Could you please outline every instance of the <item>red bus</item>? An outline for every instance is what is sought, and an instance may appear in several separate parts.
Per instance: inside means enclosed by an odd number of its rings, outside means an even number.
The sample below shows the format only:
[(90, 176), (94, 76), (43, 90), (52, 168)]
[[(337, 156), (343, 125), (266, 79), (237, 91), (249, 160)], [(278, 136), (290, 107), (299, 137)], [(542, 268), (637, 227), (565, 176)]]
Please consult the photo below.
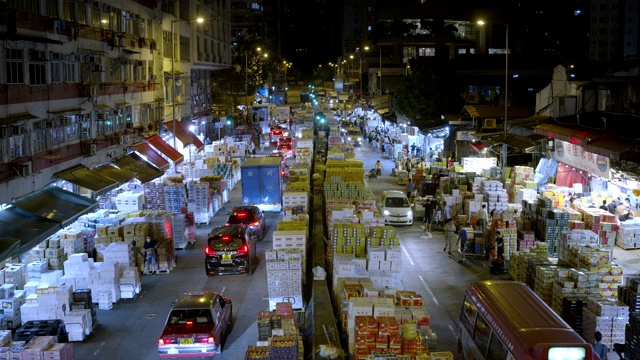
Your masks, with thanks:
[(486, 359), (491, 360), (523, 360), (527, 359), (546, 360), (590, 360), (598, 358), (591, 346), (579, 335), (558, 315), (532, 291), (523, 282), (506, 281), (485, 281), (471, 284), (466, 290), (460, 316), (459, 337), (459, 345), (465, 359), (474, 360)]

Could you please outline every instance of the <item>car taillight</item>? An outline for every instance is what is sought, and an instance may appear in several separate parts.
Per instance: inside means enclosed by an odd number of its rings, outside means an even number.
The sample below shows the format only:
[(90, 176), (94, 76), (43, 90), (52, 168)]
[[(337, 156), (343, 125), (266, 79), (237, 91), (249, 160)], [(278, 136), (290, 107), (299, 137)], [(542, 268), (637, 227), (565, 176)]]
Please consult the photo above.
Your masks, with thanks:
[(169, 344), (171, 342), (167, 339), (159, 338), (158, 340), (158, 344), (161, 345)]
[(193, 325), (193, 321), (187, 321), (186, 324), (188, 326), (192, 326)]
[(241, 212), (237, 214), (237, 217), (241, 218), (245, 218), (247, 214), (245, 212)]
[(216, 251), (212, 249), (208, 246), (205, 249), (205, 254), (207, 255), (214, 256), (216, 255)]
[(215, 343), (215, 338), (213, 336), (210, 336), (208, 337), (203, 338), (202, 337), (201, 342), (206, 343)]
[(237, 250), (237, 254), (239, 255), (243, 255), (248, 253), (248, 246), (247, 244), (243, 244), (241, 248)]
[[(250, 224), (252, 226), (258, 226), (261, 224), (259, 223), (261, 222), (257, 221)], [(283, 173), (284, 175), (284, 172)]]
[(222, 242), (227, 243), (231, 242), (231, 236), (227, 235), (223, 235), (221, 238)]

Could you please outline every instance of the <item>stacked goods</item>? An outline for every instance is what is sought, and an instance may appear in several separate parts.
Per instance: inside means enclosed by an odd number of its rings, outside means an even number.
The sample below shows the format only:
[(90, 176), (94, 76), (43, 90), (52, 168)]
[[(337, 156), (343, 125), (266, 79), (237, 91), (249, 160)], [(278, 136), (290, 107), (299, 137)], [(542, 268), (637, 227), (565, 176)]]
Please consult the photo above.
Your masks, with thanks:
[(529, 261), (531, 257), (540, 257), (542, 256), (531, 252), (520, 251), (515, 253), (511, 254), (511, 258), (508, 270), (510, 277), (516, 281), (527, 282), (527, 272)]
[(67, 312), (63, 318), (70, 342), (83, 341), (87, 335), (91, 333), (93, 329), (93, 317), (90, 309), (73, 309)]
[(56, 235), (59, 240), (59, 245), (63, 250), (65, 254), (69, 254), (93, 251), (94, 245), (93, 239), (95, 235), (92, 230), (91, 232), (80, 229), (69, 228), (58, 232)]
[(390, 226), (371, 226), (368, 230), (368, 235), (366, 239), (366, 246), (372, 246), (399, 247), (400, 245), (399, 239), (395, 233), (395, 229)]
[(0, 329), (4, 330), (9, 329), (11, 330), (16, 329), (20, 326), (22, 322), (21, 307), (26, 300), (25, 290), (16, 290), (15, 286), (11, 284), (3, 284), (0, 288), (0, 308), (1, 312), (0, 317)]
[(626, 340), (624, 348), (625, 359), (626, 358), (633, 360), (640, 358), (640, 313), (634, 313), (629, 316), (629, 323), (626, 327), (625, 334)]
[(513, 220), (509, 220), (503, 221), (498, 219), (494, 219), (491, 226), (491, 235), (496, 236), (495, 232), (499, 230), (504, 242), (504, 260), (510, 260), (512, 253), (518, 251), (518, 237), (516, 224)]
[(350, 200), (367, 199), (369, 194), (365, 189), (365, 184), (360, 181), (352, 182), (345, 182), (331, 182), (329, 183), (325, 182), (324, 189), (325, 199), (329, 200), (332, 199), (348, 199)]
[(187, 241), (185, 237), (186, 225), (186, 214), (181, 213), (177, 214), (173, 214), (171, 217), (171, 220), (173, 240), (175, 248), (182, 249), (186, 247)]
[(290, 336), (273, 336), (271, 340), (270, 347), (270, 353), (271, 359), (298, 359), (300, 349), (299, 347), (299, 343), (301, 339), (296, 335)]
[(288, 301), (297, 308), (302, 308), (302, 255), (299, 249), (270, 249), (264, 254), (267, 262), (267, 273), (269, 300), (270, 309), (274, 309), (277, 303)]
[(248, 348), (245, 354), (245, 360), (269, 360), (271, 359), (270, 354), (270, 347), (268, 346), (248, 346)]
[(524, 251), (536, 246), (535, 235), (534, 231), (528, 230), (517, 230), (517, 243), (518, 251)]
[(482, 196), (480, 196), (478, 200), (480, 201), (478, 201), (470, 199), (464, 200), (464, 214), (468, 215), (469, 217), (476, 216), (477, 212), (481, 210), (482, 206), (483, 205), (488, 206), (487, 202), (482, 201)]
[(534, 292), (548, 305), (551, 305), (552, 301), (552, 295), (554, 280), (554, 272), (556, 268), (555, 266), (540, 266), (536, 268), (535, 280), (533, 288)]
[(24, 264), (15, 264), (6, 264), (4, 270), (4, 283), (7, 284), (14, 285), (16, 289), (22, 289), (27, 280), (27, 266)]
[(136, 295), (140, 293), (141, 289), (141, 285), (140, 272), (138, 268), (129, 266), (130, 267), (122, 267), (122, 274), (118, 281), (118, 286), (121, 298), (127, 299), (131, 299), (136, 297)]
[[(208, 185), (209, 195), (212, 195), (214, 193), (218, 192), (221, 187), (221, 183), (223, 176), (224, 175), (213, 175), (211, 176), (203, 176), (199, 178), (200, 182), (203, 183), (207, 183)], [(229, 171), (229, 165), (224, 164), (225, 168)], [(222, 171), (222, 169), (219, 170)]]
[(165, 209), (173, 213), (180, 213), (183, 206), (187, 205), (187, 197), (185, 185), (182, 183), (176, 183), (172, 184), (166, 184), (164, 187), (164, 191)]
[(42, 273), (48, 270), (48, 265), (47, 261), (41, 260), (37, 260), (27, 264), (27, 282), (24, 286), (25, 290), (30, 281), (41, 281)]
[(402, 284), (401, 285), (402, 276), (401, 272), (402, 268), (401, 252), (399, 248), (387, 247), (374, 247), (372, 246), (367, 248), (367, 269), (373, 288), (378, 290), (386, 288), (401, 288)]
[(590, 208), (585, 209), (581, 209), (586, 228), (591, 230), (599, 235), (601, 245), (613, 246), (616, 238), (616, 232), (618, 228), (616, 217), (607, 211), (597, 208), (594, 209)]
[[(595, 265), (593, 260), (589, 259), (593, 251), (597, 249), (599, 240), (598, 235), (590, 230), (574, 230), (563, 232), (558, 245), (558, 258), (560, 263), (575, 267), (582, 267), (589, 266), (589, 264)], [(598, 264), (602, 262), (599, 255), (596, 259)], [(608, 254), (606, 260), (608, 262)], [(583, 254), (589, 254), (586, 256)]]
[(583, 332), (584, 318), (584, 311), (587, 305), (586, 298), (582, 296), (573, 296), (569, 297), (563, 297), (562, 302), (561, 311), (556, 310), (560, 315), (578, 334), (582, 336)]
[(117, 195), (114, 199), (114, 203), (116, 207), (120, 212), (124, 212), (139, 211), (144, 209), (144, 195), (141, 193), (135, 193), (130, 191), (126, 191)]
[(345, 156), (344, 152), (341, 151), (339, 147), (334, 144), (341, 142), (342, 138), (338, 136), (333, 136), (329, 138), (329, 142), (333, 145), (329, 150), (327, 154), (327, 160), (345, 160)]
[(626, 250), (640, 248), (640, 224), (636, 221), (626, 221), (620, 223), (616, 239), (616, 245)]
[(184, 163), (181, 171), (186, 179), (197, 179), (204, 176), (209, 176), (213, 174), (213, 170), (208, 165), (208, 163), (200, 159), (199, 159), (189, 163)]
[(365, 251), (366, 242), (365, 235), (365, 227), (361, 224), (335, 224), (330, 234), (331, 238), (331, 248), (333, 249), (333, 253), (340, 254), (354, 254), (358, 257), (365, 257)]
[(637, 291), (640, 289), (640, 277), (636, 276), (626, 277), (624, 286), (619, 287), (618, 300), (629, 306), (629, 313), (640, 314), (640, 296)]
[(209, 184), (206, 182), (187, 182), (188, 204), (189, 212), (193, 212), (196, 219), (196, 223), (209, 223)]
[(588, 298), (586, 310), (584, 312), (584, 317), (583, 332), (585, 340), (591, 343), (595, 343), (593, 335), (596, 331), (600, 331), (603, 336), (601, 342), (611, 349), (614, 343), (625, 343), (625, 327), (630, 321), (629, 310), (628, 306), (620, 302), (596, 298)]
[(164, 189), (164, 184), (160, 182), (148, 182), (143, 184), (144, 202), (145, 206), (145, 210), (165, 210)]
[(290, 213), (293, 215), (297, 214), (304, 213), (308, 214), (309, 210), (309, 194), (306, 192), (285, 192), (283, 195), (283, 209), (286, 214)]
[(488, 212), (494, 210), (498, 212), (506, 211), (508, 208), (508, 195), (506, 191), (503, 187), (503, 183), (499, 181), (495, 180), (485, 180), (481, 182), (484, 197), (484, 201), (488, 203)]
[(517, 188), (516, 186), (517, 189), (514, 195), (514, 203), (520, 204), (524, 201), (534, 201), (536, 200), (538, 196), (537, 191), (533, 189), (523, 188)]
[[(301, 257), (301, 266), (303, 283), (305, 281), (307, 254), (306, 250), (307, 246), (307, 233), (305, 228), (300, 230), (282, 230), (274, 231), (273, 236), (273, 249), (276, 250), (284, 249), (286, 250), (290, 249), (297, 250)], [(293, 225), (297, 222), (288, 222)], [(279, 226), (279, 229), (286, 227)]]
[(462, 159), (463, 172), (473, 172), (478, 174), (482, 173), (484, 169), (488, 169), (497, 165), (497, 158), (493, 157), (486, 158), (472, 157), (467, 157)]
[(22, 322), (41, 320), (48, 320), (61, 319), (64, 317), (66, 309), (70, 309), (71, 298), (73, 289), (72, 285), (68, 284), (63, 284), (58, 282), (51, 285), (44, 283), (38, 283), (35, 294), (29, 294), (26, 298), (24, 304), (20, 305), (19, 308), (21, 315)]

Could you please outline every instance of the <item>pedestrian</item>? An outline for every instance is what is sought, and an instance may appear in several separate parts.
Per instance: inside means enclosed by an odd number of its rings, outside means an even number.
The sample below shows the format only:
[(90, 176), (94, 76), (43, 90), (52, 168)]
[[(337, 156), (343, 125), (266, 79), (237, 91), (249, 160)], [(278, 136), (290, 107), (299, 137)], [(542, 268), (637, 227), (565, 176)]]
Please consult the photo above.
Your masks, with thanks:
[(504, 240), (500, 232), (501, 231), (496, 231), (496, 237), (495, 241), (496, 243), (497, 257), (501, 262), (504, 258)]
[(432, 200), (434, 211), (434, 217), (433, 222), (437, 225), (443, 225), (442, 222), (443, 222), (442, 207), (441, 203), (436, 199), (438, 198), (433, 198)]
[(606, 200), (603, 200), (602, 204), (599, 208), (605, 211), (608, 211), (609, 210), (606, 204)]
[(377, 160), (376, 164), (375, 165), (377, 176), (380, 177), (382, 176), (382, 173), (383, 167), (380, 161), (381, 160)]
[(412, 193), (413, 192), (415, 188), (415, 184), (411, 181), (409, 181), (406, 186), (407, 190), (407, 197), (410, 198)]
[(134, 263), (139, 272), (140, 270), (141, 272), (141, 259), (145, 259), (145, 257), (143, 253), (137, 245), (137, 241), (133, 240), (131, 242), (131, 247), (134, 257)]
[(455, 236), (456, 227), (451, 219), (447, 220), (445, 220), (444, 230), (445, 234), (445, 245), (443, 251), (447, 251), (448, 248), (448, 253), (451, 254), (452, 244), (453, 237)]
[(445, 225), (447, 221), (451, 221), (452, 219), (451, 213), (451, 209), (449, 205), (448, 205), (446, 201), (444, 201), (443, 204), (443, 214), (445, 223)]
[(157, 241), (152, 240), (151, 236), (147, 236), (146, 241), (143, 247), (146, 254), (145, 261), (145, 272), (147, 271), (155, 273), (157, 272), (157, 256), (156, 252), (157, 248)]
[(601, 332), (597, 330), (594, 334), (595, 344), (593, 344), (593, 348), (595, 353), (599, 356), (599, 358), (603, 360), (607, 360), (608, 358), (608, 354), (609, 350), (607, 346), (606, 345), (601, 343), (602, 337), (603, 337)]
[(609, 212), (613, 215), (615, 215), (617, 205), (616, 204), (614, 200), (613, 200), (607, 204), (607, 208)]
[(460, 251), (462, 257), (461, 262), (465, 262), (466, 260), (465, 254), (466, 252), (466, 245), (468, 238), (468, 233), (466, 229), (461, 225), (459, 225), (458, 230), (459, 251)]
[(480, 209), (477, 214), (477, 221), (476, 225), (479, 231), (482, 231), (483, 235), (485, 233), (487, 224), (488, 216), (486, 209), (486, 204), (482, 204)]
[(425, 228), (426, 233), (430, 233), (431, 231), (431, 227), (435, 211), (434, 208), (434, 203), (433, 199), (427, 199), (423, 205), (425, 214), (424, 218)]

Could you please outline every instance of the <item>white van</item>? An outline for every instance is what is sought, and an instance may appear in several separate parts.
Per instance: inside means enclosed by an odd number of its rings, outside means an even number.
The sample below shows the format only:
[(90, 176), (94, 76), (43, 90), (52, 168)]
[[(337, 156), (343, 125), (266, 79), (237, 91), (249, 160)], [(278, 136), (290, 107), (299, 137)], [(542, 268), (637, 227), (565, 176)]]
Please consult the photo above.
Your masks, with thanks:
[(413, 225), (413, 213), (411, 205), (404, 192), (397, 190), (388, 190), (383, 192), (379, 204), (379, 210), (384, 216), (385, 224), (392, 225)]

